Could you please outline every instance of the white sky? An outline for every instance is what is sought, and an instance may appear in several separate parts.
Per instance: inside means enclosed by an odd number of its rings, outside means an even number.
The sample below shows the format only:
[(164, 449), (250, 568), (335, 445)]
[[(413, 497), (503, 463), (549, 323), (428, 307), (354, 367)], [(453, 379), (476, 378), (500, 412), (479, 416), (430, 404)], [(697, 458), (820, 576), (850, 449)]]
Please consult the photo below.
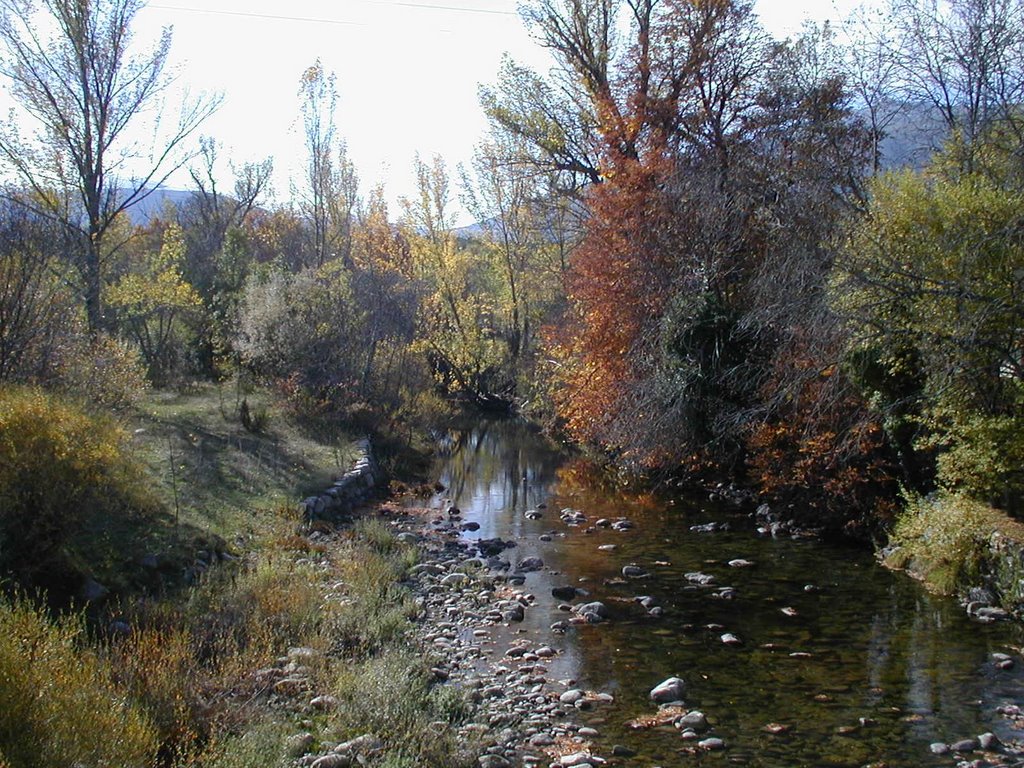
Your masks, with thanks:
[[(242, 161), (274, 156), (276, 200), (290, 198), (289, 179), (296, 176), (302, 144), (297, 87), (303, 71), (319, 57), (327, 70), (336, 72), (339, 98), (336, 122), (360, 175), (362, 192), (383, 181), (389, 201), (413, 192), (412, 163), (416, 150), (426, 159), (438, 153), (446, 159), (454, 177), (457, 163), (467, 162), (487, 126), (477, 102), (478, 84), (495, 82), (503, 51), (538, 70), (547, 70), (547, 55), (526, 33), (516, 13), (516, 0), (189, 0), (152, 0), (137, 18), (136, 41), (153, 41), (162, 26), (173, 25), (172, 59), (180, 84), (196, 92), (222, 92), (226, 100), (202, 131), (223, 143), (223, 156)], [(780, 37), (797, 31), (803, 18), (839, 20), (854, 4), (854, 0), (757, 0), (756, 6), (768, 30)]]

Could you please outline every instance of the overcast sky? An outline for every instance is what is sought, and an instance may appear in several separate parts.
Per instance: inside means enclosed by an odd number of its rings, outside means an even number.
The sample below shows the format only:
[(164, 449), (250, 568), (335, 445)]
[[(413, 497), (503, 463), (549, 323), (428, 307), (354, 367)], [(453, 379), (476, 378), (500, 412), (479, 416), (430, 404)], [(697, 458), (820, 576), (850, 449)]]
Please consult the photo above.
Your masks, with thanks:
[[(173, 25), (172, 59), (181, 85), (196, 91), (223, 92), (224, 104), (203, 130), (224, 144), (224, 154), (239, 160), (257, 160), (272, 154), (276, 165), (275, 186), (278, 201), (286, 200), (302, 144), (297, 92), (300, 74), (319, 57), (327, 70), (336, 72), (339, 96), (337, 124), (360, 174), (363, 191), (382, 181), (391, 200), (412, 192), (412, 161), (417, 150), (425, 159), (440, 153), (452, 167), (468, 161), (486, 126), (477, 102), (478, 84), (495, 82), (502, 54), (507, 51), (517, 60), (544, 71), (548, 67), (546, 53), (529, 38), (516, 13), (515, 0), (194, 0), (155, 0), (139, 15), (136, 36), (141, 41), (154, 39), (162, 26)], [(838, 20), (854, 5), (853, 0), (758, 0), (755, 6), (769, 30), (780, 37), (797, 31), (803, 18)]]

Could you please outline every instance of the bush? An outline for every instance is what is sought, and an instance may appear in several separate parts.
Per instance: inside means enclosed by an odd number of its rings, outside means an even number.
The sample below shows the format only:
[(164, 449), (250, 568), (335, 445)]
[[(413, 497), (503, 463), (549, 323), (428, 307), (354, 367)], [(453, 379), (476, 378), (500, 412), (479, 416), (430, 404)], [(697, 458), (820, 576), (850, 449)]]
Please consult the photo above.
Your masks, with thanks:
[(100, 406), (118, 409), (131, 405), (139, 399), (147, 386), (146, 373), (137, 353), (121, 341), (102, 334), (91, 337), (80, 328), (78, 334), (68, 336), (55, 354), (48, 382), (53, 388)]
[(957, 496), (943, 494), (927, 498), (913, 496), (907, 499), (906, 509), (898, 519), (891, 538), (892, 548), (885, 562), (892, 567), (905, 568), (934, 589), (944, 594), (954, 594), (978, 583), (984, 567), (988, 542), (997, 526), (998, 515), (985, 505)]
[(144, 493), (140, 470), (124, 450), (123, 433), (110, 419), (94, 416), (79, 407), (36, 389), (0, 389), (0, 569), (24, 585), (64, 588), (75, 586), (66, 580), (74, 575), (68, 549), (87, 522), (131, 516), (154, 505)]
[(93, 653), (78, 648), (84, 630), (80, 617), (65, 617), (52, 621), (26, 600), (0, 601), (0, 763), (11, 768), (34, 768), (38, 766), (81, 766), (85, 768), (134, 768), (152, 763), (157, 751), (157, 736), (145, 714), (112, 685), (109, 666)]
[(349, 666), (343, 670), (337, 684), (337, 694), (341, 703), (335, 725), (343, 737), (350, 738), (367, 732), (383, 740), (385, 753), (381, 764), (393, 766), (452, 768), (475, 763), (469, 756), (457, 752), (454, 735), (448, 726), (465, 718), (467, 707), (457, 688), (433, 685), (431, 675), (423, 659), (413, 650), (395, 648), (362, 663)]

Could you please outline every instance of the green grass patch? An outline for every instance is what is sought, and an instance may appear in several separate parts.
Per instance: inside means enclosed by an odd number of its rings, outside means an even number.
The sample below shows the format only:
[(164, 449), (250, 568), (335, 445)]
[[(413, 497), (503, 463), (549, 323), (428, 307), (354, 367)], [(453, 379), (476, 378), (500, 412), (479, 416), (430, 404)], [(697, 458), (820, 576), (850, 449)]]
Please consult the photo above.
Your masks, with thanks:
[(921, 579), (931, 588), (943, 594), (957, 594), (994, 579), (997, 583), (1002, 579), (997, 549), (1012, 549), (1015, 541), (1018, 550), (1024, 546), (1024, 526), (985, 504), (952, 494), (940, 494), (930, 498), (909, 497), (904, 513), (898, 518), (890, 540), (891, 546), (884, 562), (891, 567), (904, 569)]

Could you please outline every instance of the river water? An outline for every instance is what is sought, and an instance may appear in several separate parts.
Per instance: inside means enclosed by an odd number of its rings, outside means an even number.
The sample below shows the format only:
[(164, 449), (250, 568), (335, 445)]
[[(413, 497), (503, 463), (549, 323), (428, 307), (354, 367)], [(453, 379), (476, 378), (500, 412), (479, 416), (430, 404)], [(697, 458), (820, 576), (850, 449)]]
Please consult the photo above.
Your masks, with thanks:
[[(1024, 666), (1021, 629), (1016, 623), (981, 625), (970, 621), (956, 600), (930, 595), (915, 581), (877, 566), (869, 552), (817, 542), (757, 536), (748, 512), (706, 501), (622, 495), (603, 487), (585, 462), (567, 457), (522, 423), (502, 420), (450, 432), (442, 442), (438, 479), (448, 490), (434, 504), (453, 502), (481, 529), (464, 535), (469, 539), (500, 537), (518, 542), (504, 556), (514, 563), (533, 555), (543, 559), (545, 568), (528, 574), (524, 588), (537, 597), (523, 624), (510, 627), (504, 640), (525, 636), (548, 642), (560, 652), (548, 665), (551, 676), (576, 682), (577, 687), (615, 695), (615, 704), (582, 712), (581, 719), (601, 732), (595, 751), (608, 755), (612, 744), (623, 744), (639, 752), (629, 765), (866, 766), (953, 766), (959, 758), (931, 754), (932, 742), (950, 743), (992, 731), (1004, 743), (1014, 743), (1020, 733), (998, 707), (1024, 703)], [(657, 711), (647, 696), (653, 686), (672, 675), (687, 682), (686, 706), (702, 710), (728, 749), (695, 756), (683, 753), (686, 745), (672, 726), (636, 732), (626, 723)], [(565, 635), (552, 635), (548, 626), (568, 617), (550, 591), (558, 585), (574, 585), (609, 606), (612, 619), (602, 624), (574, 626)], [(629, 518), (636, 526), (625, 532), (586, 528), (599, 518)], [(589, 521), (581, 526), (566, 526), (558, 512), (568, 507), (583, 511)], [(711, 521), (729, 521), (728, 532), (695, 533), (689, 527)], [(645, 579), (621, 579), (622, 567), (634, 563), (651, 574)], [(1019, 661), (1011, 670), (998, 670), (991, 654), (1007, 653)], [(635, 599), (650, 595), (665, 614), (653, 618)], [(715, 577), (713, 586), (698, 586), (685, 575), (696, 571)], [(714, 596), (726, 586), (736, 589), (732, 600)], [(734, 634), (743, 645), (723, 644), (724, 633)], [(785, 734), (768, 733), (767, 724), (786, 726)], [(749, 560), (752, 567), (729, 567), (733, 559)], [(527, 519), (527, 510), (539, 510), (541, 519)]]

